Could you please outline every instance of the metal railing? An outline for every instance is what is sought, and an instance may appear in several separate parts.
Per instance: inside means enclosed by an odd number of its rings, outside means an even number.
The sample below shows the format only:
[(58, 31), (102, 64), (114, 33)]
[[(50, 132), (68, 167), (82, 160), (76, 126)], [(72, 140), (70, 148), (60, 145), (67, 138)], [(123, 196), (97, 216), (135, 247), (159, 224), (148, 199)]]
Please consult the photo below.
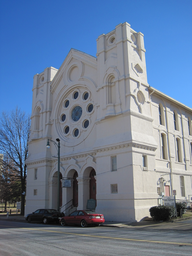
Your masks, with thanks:
[(71, 200), (67, 202), (67, 203), (60, 207), (60, 211), (62, 209), (64, 210), (62, 211), (65, 215), (70, 212), (70, 210), (74, 208), (73, 203), (73, 199), (71, 199)]

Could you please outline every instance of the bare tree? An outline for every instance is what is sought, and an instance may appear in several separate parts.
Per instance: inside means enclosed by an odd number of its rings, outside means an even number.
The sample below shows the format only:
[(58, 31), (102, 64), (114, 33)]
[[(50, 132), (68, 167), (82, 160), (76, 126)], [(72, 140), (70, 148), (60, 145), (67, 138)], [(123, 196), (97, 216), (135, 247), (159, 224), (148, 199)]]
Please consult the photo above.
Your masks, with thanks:
[[(4, 210), (6, 213), (7, 209), (7, 203), (9, 200), (9, 202), (14, 200), (20, 198), (21, 194), (21, 188), (20, 184), (21, 184), (18, 170), (16, 170), (16, 169), (9, 159), (8, 159), (5, 155), (3, 160), (5, 160), (1, 163), (0, 180), (0, 190), (1, 188), (0, 195), (0, 199), (4, 201)], [(20, 192), (19, 194), (17, 193)]]
[[(6, 155), (9, 161), (2, 160), (2, 165), (15, 171), (19, 171), (19, 176), (20, 178), (22, 191), (21, 192), (21, 214), (24, 214), (25, 197), (26, 187), (26, 182), (27, 170), (26, 161), (28, 154), (28, 142), (30, 130), (30, 117), (20, 110), (17, 108), (9, 114), (3, 112), (0, 118), (0, 153)], [(11, 162), (12, 166), (8, 163)]]

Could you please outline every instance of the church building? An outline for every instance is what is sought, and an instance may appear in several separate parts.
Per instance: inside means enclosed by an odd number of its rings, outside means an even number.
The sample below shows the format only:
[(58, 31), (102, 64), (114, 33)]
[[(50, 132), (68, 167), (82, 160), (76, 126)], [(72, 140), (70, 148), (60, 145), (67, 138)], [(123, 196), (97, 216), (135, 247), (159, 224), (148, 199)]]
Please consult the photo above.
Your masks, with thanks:
[(66, 214), (76, 209), (83, 210), (90, 208), (104, 215), (106, 221), (139, 221), (146, 216), (150, 216), (149, 211), (150, 207), (158, 205), (162, 196), (171, 196), (176, 193), (176, 201), (192, 201), (192, 109), (157, 90), (148, 84), (147, 77), (145, 56), (144, 37), (142, 33), (134, 31), (128, 23), (118, 24), (114, 30), (107, 34), (100, 35), (97, 39), (97, 49), (96, 58), (78, 50), (71, 49), (60, 68), (58, 69), (52, 67), (46, 68), (42, 73), (34, 75), (30, 139), (29, 140), (29, 155), (27, 161), (27, 186), (25, 215), (39, 208), (50, 208), (59, 209)]

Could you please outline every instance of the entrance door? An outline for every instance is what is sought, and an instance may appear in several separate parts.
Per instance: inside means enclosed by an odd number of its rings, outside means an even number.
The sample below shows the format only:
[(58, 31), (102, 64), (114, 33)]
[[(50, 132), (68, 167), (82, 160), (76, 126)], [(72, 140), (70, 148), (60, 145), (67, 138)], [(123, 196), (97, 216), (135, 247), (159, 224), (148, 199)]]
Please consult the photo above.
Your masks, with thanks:
[(73, 204), (76, 208), (78, 205), (78, 183), (77, 179), (78, 175), (76, 171), (75, 172), (73, 176)]
[(96, 200), (96, 179), (95, 178), (96, 174), (94, 169), (92, 169), (90, 173), (90, 199), (92, 199)]
[(165, 186), (165, 196), (168, 196), (169, 198), (170, 194), (170, 186), (166, 185)]

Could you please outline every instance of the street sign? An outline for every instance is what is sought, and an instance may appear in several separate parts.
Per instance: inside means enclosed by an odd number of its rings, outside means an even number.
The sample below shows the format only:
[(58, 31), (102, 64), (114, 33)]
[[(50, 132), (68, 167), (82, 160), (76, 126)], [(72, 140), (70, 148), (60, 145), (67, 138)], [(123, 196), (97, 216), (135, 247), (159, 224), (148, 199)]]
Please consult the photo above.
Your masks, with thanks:
[(17, 210), (20, 210), (21, 208), (21, 202), (17, 202)]

